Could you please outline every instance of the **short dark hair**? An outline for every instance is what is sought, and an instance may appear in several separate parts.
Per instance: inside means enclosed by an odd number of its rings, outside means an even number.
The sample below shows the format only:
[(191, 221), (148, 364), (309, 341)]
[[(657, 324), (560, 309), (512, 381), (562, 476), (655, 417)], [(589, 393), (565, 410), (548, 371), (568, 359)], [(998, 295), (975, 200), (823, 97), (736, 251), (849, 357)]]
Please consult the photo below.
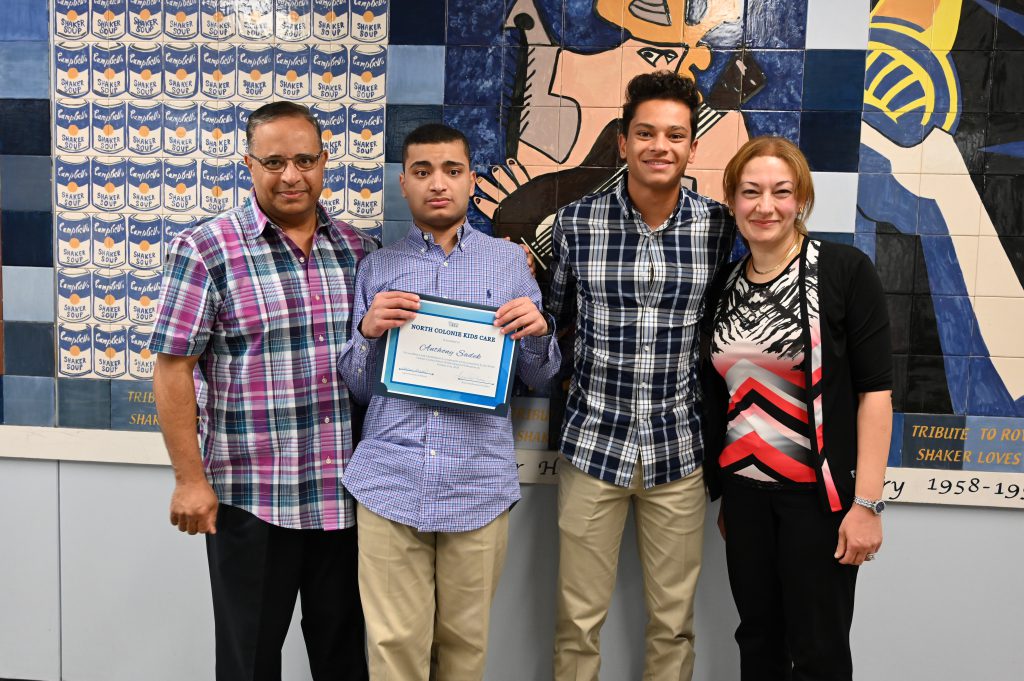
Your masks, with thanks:
[(253, 147), (253, 135), (257, 127), (281, 118), (292, 117), (304, 119), (316, 129), (318, 142), (322, 151), (322, 128), (319, 122), (306, 106), (288, 101), (276, 101), (262, 106), (251, 113), (248, 119), (246, 127), (246, 142), (249, 149)]
[(626, 89), (626, 98), (623, 105), (620, 131), (624, 136), (628, 136), (629, 127), (639, 105), (644, 102), (652, 100), (664, 100), (675, 101), (686, 105), (690, 110), (690, 130), (691, 140), (696, 139), (697, 124), (700, 95), (694, 81), (667, 70), (660, 70), (635, 76), (629, 82)]
[(409, 147), (413, 145), (430, 144), (438, 144), (450, 142), (461, 142), (465, 150), (467, 159), (471, 159), (471, 151), (470, 144), (466, 136), (460, 131), (450, 126), (439, 123), (428, 123), (418, 127), (409, 133), (404, 139), (402, 149), (403, 167), (407, 160)]

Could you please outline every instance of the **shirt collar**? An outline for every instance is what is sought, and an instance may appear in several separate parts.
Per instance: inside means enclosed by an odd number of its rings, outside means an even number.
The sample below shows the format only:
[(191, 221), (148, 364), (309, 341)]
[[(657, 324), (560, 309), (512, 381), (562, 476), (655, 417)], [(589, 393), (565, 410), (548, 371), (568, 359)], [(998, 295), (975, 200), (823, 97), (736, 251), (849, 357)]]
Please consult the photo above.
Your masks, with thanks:
[[(622, 175), (617, 183), (614, 190), (615, 197), (626, 214), (635, 216), (637, 220), (643, 222), (642, 217), (638, 210), (633, 203), (629, 196), (627, 187), (628, 175), (628, 171)], [(681, 186), (678, 200), (676, 206), (666, 221), (666, 224), (674, 223), (682, 208), (688, 200), (688, 189)]]
[[(426, 246), (428, 249), (436, 244), (433, 235), (422, 230), (413, 223), (408, 232), (406, 238), (407, 242), (418, 250)], [(457, 230), (456, 248), (464, 252), (467, 247), (471, 246), (478, 233), (466, 220)]]
[[(251, 242), (261, 237), (264, 232), (268, 227), (280, 231), (280, 227), (271, 221), (267, 215), (263, 212), (256, 200), (254, 193), (250, 193), (242, 207), (249, 213), (243, 225), (243, 231), (246, 239)], [(324, 230), (333, 241), (340, 243), (345, 240), (339, 225), (326, 212), (322, 205), (318, 202), (316, 206), (317, 218), (317, 231)]]

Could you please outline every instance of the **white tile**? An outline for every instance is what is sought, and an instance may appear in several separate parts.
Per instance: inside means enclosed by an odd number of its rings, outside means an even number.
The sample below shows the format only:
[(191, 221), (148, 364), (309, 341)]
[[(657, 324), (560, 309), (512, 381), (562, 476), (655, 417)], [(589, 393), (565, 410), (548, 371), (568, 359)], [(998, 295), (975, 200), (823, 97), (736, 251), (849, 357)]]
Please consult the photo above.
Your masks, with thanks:
[(808, 221), (809, 231), (851, 233), (855, 232), (858, 179), (858, 173), (826, 172), (812, 172), (815, 192), (814, 209)]
[(9, 321), (53, 322), (55, 318), (54, 311), (54, 269), (46, 267), (28, 267), (6, 266), (2, 268), (3, 284), (3, 319)]
[(806, 49), (866, 49), (868, 37), (869, 3), (862, 0), (808, 0), (808, 11), (806, 31)]

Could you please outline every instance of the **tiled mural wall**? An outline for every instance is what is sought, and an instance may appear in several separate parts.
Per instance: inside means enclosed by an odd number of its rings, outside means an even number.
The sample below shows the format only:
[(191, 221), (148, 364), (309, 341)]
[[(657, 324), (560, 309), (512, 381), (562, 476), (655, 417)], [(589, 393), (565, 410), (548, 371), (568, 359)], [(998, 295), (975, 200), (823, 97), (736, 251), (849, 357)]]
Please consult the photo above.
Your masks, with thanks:
[[(819, 197), (810, 225), (813, 235), (857, 245), (874, 257), (889, 296), (896, 352), (895, 431), (890, 466), (1024, 474), (1024, 344), (1020, 343), (1024, 296), (1024, 0), (449, 0), (52, 0), (9, 0), (11, 20), (0, 25), (0, 190), (4, 276), (4, 421), (9, 424), (102, 428), (156, 428), (145, 370), (132, 370), (132, 346), (110, 329), (144, 327), (137, 291), (154, 275), (160, 239), (234, 201), (246, 189), (239, 124), (261, 96), (298, 98), (345, 122), (324, 138), (333, 156), (326, 197), (335, 211), (391, 241), (405, 233), (409, 215), (397, 183), (403, 135), (421, 122), (442, 120), (468, 133), (480, 182), (470, 217), (486, 230), (523, 241), (537, 254), (543, 281), (555, 209), (613, 181), (621, 170), (613, 141), (623, 85), (637, 72), (668, 68), (695, 78), (703, 94), (697, 155), (688, 182), (717, 198), (724, 164), (745, 138), (777, 133), (797, 140), (811, 162)], [(545, 449), (550, 425), (558, 422), (557, 395), (550, 413), (543, 399), (520, 402), (520, 445)], [(76, 373), (66, 331), (90, 327), (92, 367)], [(69, 300), (87, 272), (91, 302)], [(366, 180), (357, 173), (381, 161)], [(107, 300), (122, 284), (128, 295)]]

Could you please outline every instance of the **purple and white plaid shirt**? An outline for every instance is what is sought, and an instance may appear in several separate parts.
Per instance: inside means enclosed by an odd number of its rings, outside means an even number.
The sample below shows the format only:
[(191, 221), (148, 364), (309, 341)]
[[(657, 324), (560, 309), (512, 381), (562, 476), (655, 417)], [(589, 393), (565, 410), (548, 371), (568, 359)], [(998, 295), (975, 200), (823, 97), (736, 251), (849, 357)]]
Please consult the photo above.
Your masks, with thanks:
[(286, 528), (334, 530), (354, 525), (354, 503), (342, 485), (342, 471), (353, 450), (348, 392), (333, 369), (340, 350), (347, 340), (355, 269), (359, 259), (374, 246), (373, 241), (346, 224), (335, 222), (318, 207), (318, 226), (308, 258), (268, 219), (251, 196), (240, 206), (174, 238), (165, 268), (158, 315), (150, 344), (150, 351), (180, 356), (201, 355), (195, 371), (201, 446), (206, 473), (221, 503), (241, 508), (272, 524)]
[[(540, 306), (541, 294), (519, 246), (480, 233), (467, 224), (461, 226), (458, 243), (448, 255), (414, 224), (404, 239), (370, 255), (360, 265), (356, 281), (351, 340), (342, 351), (338, 367), (356, 402), (370, 402), (361, 440), (346, 470), (345, 485), (356, 499), (373, 513), (424, 532), (462, 532), (485, 526), (521, 498), (511, 418), (379, 396), (370, 398), (379, 339), (367, 340), (357, 328), (377, 292), (399, 290), (495, 307), (525, 295)], [(517, 375), (530, 386), (544, 385), (557, 371), (561, 360), (554, 333), (543, 337), (527, 337), (520, 341)]]

